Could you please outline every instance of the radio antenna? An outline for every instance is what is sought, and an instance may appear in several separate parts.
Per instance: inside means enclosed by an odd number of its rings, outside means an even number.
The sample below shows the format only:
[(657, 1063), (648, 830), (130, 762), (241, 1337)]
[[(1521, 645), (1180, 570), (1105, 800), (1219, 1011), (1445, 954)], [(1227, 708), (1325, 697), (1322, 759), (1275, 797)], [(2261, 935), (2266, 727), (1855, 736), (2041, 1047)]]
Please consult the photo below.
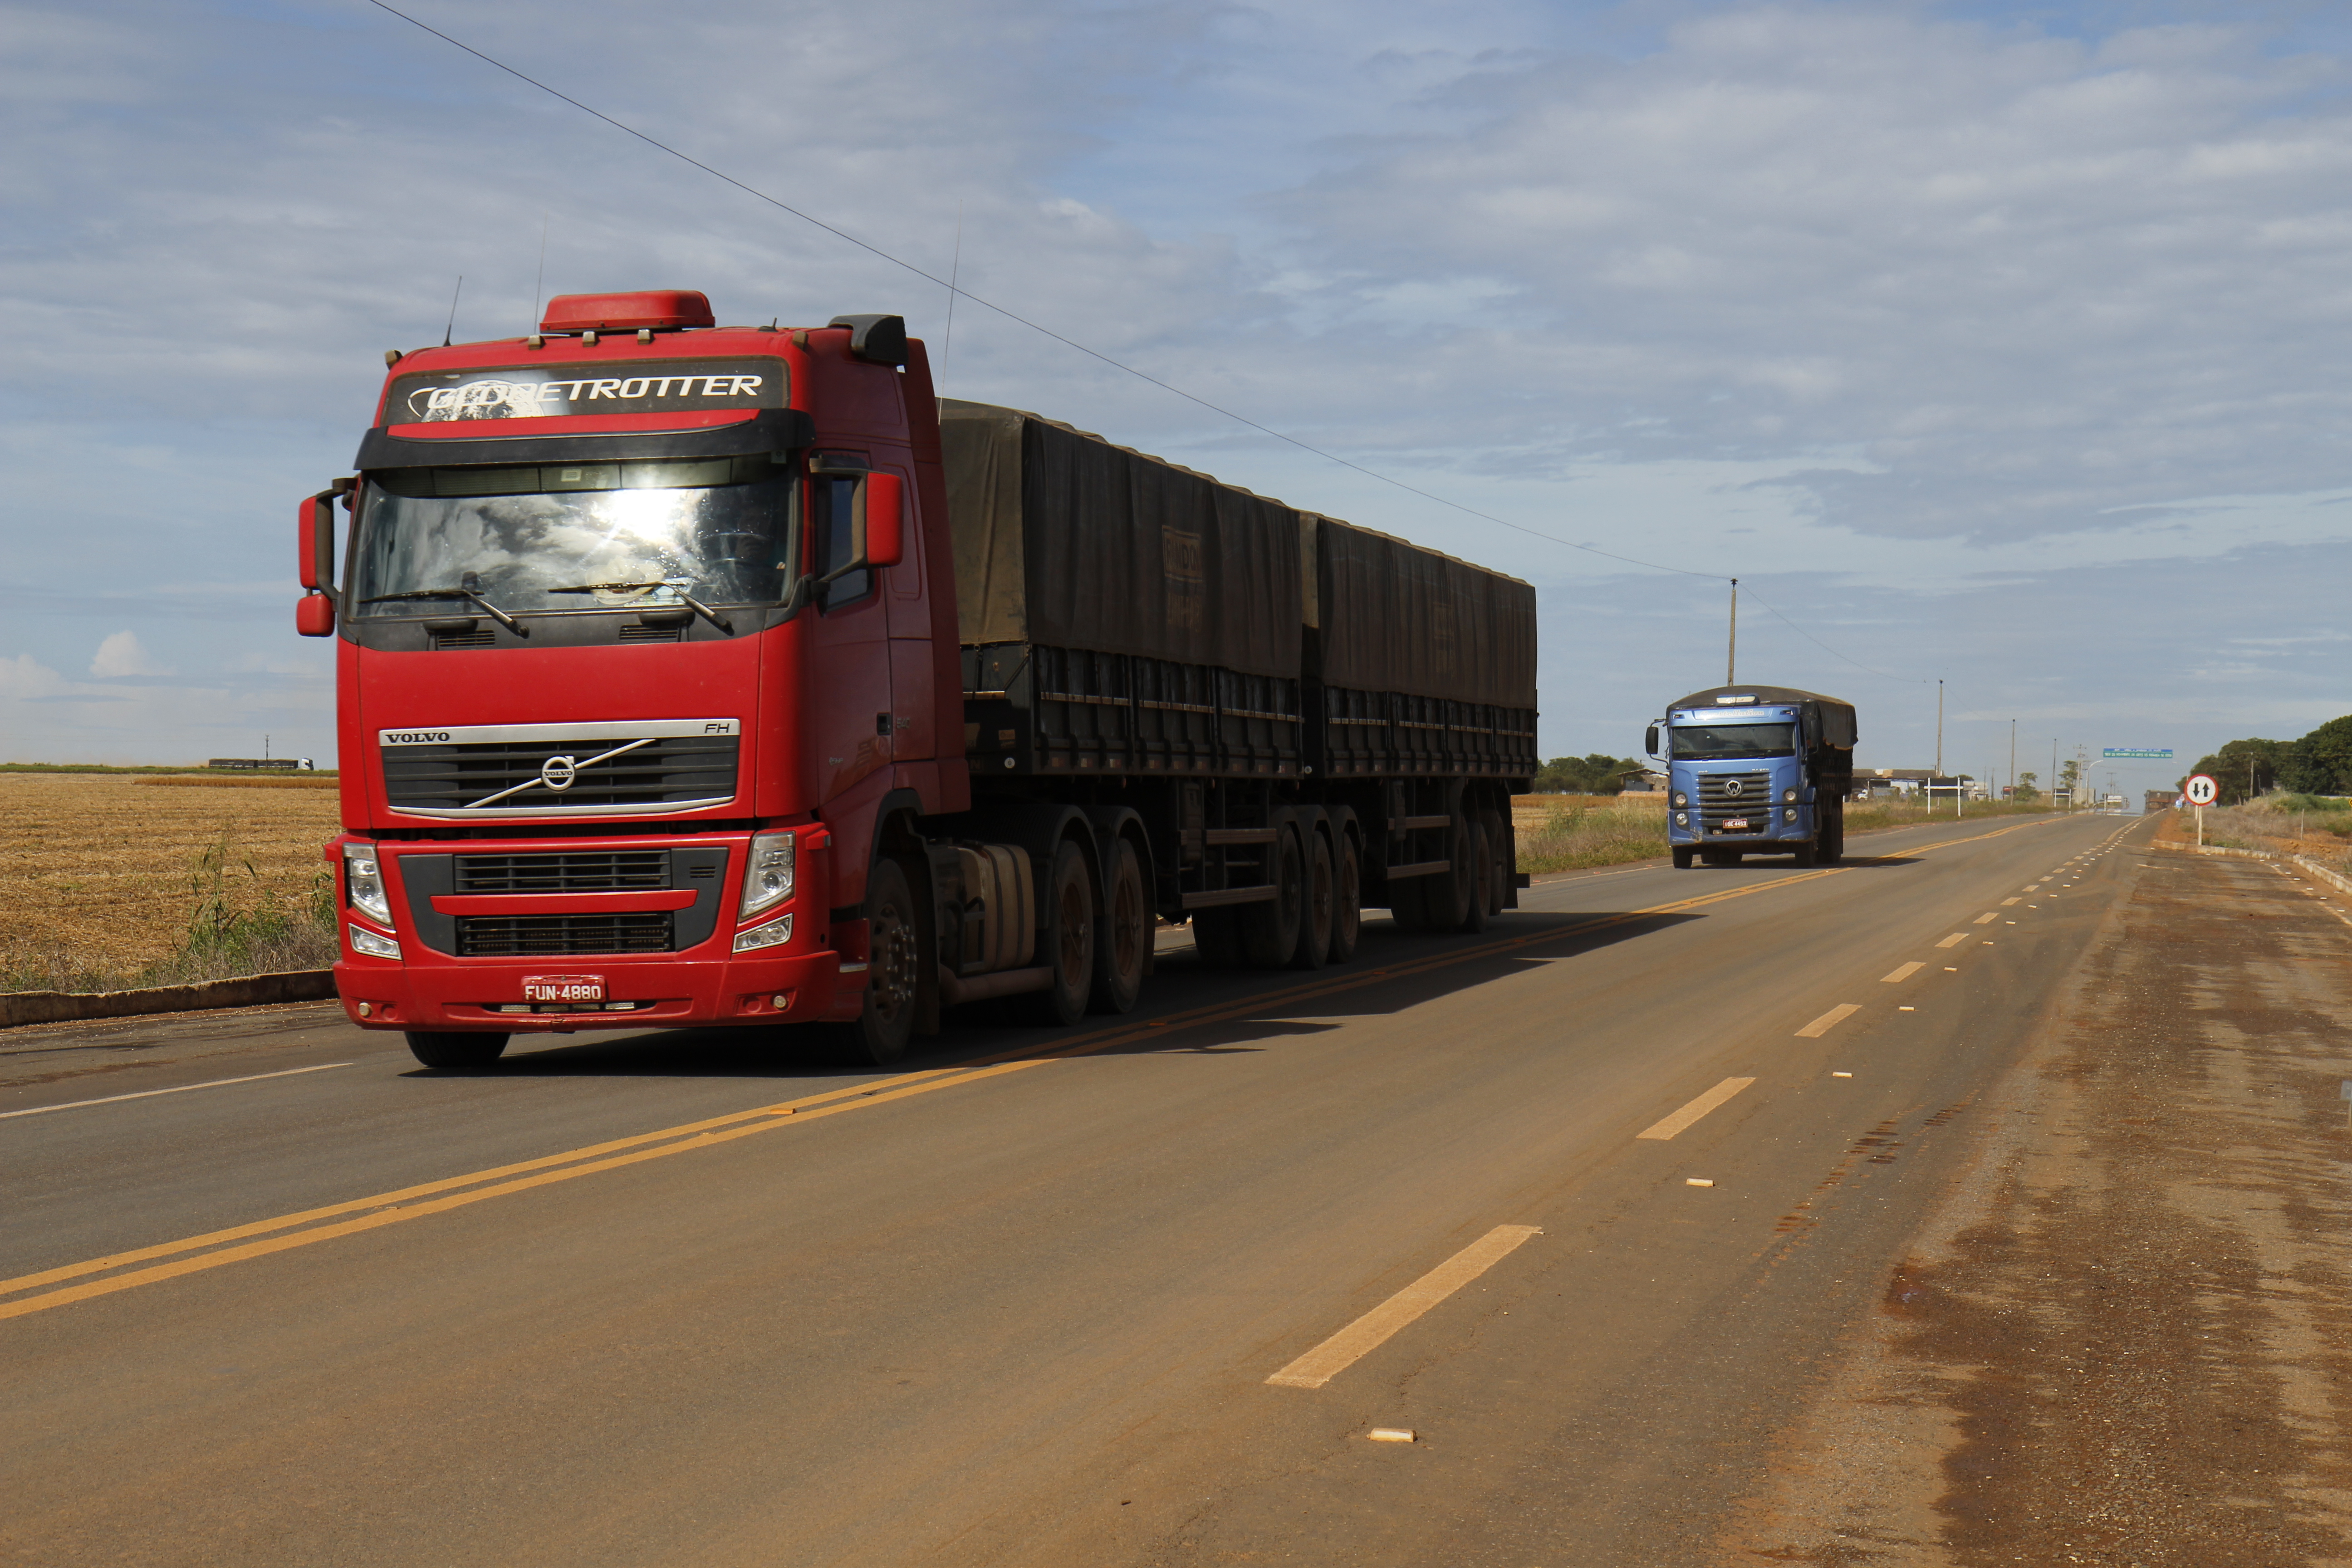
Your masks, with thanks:
[(453, 290), (453, 297), (447, 323), (445, 327), (445, 338), (443, 347), (450, 346), (454, 329), (454, 320), (462, 289), (463, 274), (457, 275), (457, 287)]
[(544, 268), (546, 257), (549, 220), (548, 215), (543, 214), (541, 242), (531, 316), (528, 330), (534, 334), (540, 331), (541, 310), (543, 295)]
[(945, 332), (940, 363), (940, 378), (943, 382), (947, 360), (952, 349), (952, 327), (956, 299), (958, 292), (957, 280), (960, 276), (961, 247), (964, 224), (964, 205), (960, 200), (955, 243), (948, 288), (949, 296)]

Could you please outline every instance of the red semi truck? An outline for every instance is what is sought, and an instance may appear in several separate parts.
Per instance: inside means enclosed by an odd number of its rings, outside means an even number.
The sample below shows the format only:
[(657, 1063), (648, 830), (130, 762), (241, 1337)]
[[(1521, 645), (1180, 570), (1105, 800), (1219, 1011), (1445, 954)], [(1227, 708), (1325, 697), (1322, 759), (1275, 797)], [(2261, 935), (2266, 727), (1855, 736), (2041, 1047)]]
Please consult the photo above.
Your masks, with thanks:
[(1045, 1024), (1131, 1008), (1151, 966), (1155, 918), (1190, 922), (1209, 963), (1268, 967), (1347, 962), (1366, 903), (1420, 931), (1474, 931), (1517, 897), (1507, 796), (1535, 771), (1534, 601), (1527, 584), (1383, 535), (1297, 510), (1024, 412), (935, 399), (923, 347), (895, 316), (839, 316), (823, 329), (718, 327), (699, 292), (560, 296), (530, 337), (387, 353), (390, 372), (355, 468), (300, 509), (300, 632), (336, 638), (343, 834), (329, 846), (344, 906), (338, 992), (361, 1027), (403, 1030), (419, 1060), (442, 1068), (489, 1064), (517, 1031), (811, 1025), (856, 1059), (889, 1063), (953, 1006), (995, 997)]

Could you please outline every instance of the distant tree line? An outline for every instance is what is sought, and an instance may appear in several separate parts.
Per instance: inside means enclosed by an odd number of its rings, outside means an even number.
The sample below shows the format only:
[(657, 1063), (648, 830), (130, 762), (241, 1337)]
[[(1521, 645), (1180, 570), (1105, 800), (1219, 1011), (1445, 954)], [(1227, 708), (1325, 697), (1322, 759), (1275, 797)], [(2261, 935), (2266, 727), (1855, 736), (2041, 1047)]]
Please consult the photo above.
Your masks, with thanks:
[(1559, 757), (1545, 763), (1534, 780), (1533, 790), (1538, 794), (1573, 794), (1614, 795), (1625, 789), (1628, 774), (1644, 772), (1646, 764), (1631, 758), (1614, 758), (1600, 752), (1581, 757)]
[(2296, 741), (2285, 742), (2255, 738), (2231, 741), (2199, 761), (2192, 772), (2213, 777), (2219, 788), (2218, 804), (2234, 805), (2280, 787), (2295, 794), (2352, 795), (2352, 714), (2329, 721)]

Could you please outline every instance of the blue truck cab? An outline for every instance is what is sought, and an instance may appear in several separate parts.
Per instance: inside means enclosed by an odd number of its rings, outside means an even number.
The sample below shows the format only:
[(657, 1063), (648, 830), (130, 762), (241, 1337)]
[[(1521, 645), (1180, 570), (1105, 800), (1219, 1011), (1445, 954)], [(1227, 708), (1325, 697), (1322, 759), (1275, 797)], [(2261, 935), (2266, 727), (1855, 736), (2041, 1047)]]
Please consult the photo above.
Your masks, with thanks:
[(1791, 689), (1741, 685), (1703, 690), (1680, 699), (1647, 733), (1648, 752), (1667, 762), (1669, 843), (1675, 866), (1688, 868), (1696, 858), (1709, 865), (1736, 865), (1748, 854), (1790, 854), (1799, 866), (1837, 863), (1843, 851), (1843, 805), (1852, 787), (1856, 711), (1843, 700)]

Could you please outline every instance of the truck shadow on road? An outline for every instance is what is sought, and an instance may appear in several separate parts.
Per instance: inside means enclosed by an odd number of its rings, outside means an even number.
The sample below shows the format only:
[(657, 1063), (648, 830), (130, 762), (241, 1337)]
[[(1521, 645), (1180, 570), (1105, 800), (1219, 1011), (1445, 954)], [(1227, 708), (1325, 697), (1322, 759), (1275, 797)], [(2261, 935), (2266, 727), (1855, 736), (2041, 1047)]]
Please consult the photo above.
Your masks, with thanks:
[(1068, 1049), (1100, 1055), (1160, 1053), (1226, 1054), (1267, 1048), (1257, 1043), (1339, 1029), (1346, 1020), (1390, 1016), (1521, 973), (1543, 963), (1582, 956), (1706, 918), (1700, 913), (1606, 911), (1557, 914), (1520, 912), (1500, 918), (1481, 936), (1437, 938), (1397, 932), (1384, 921), (1368, 921), (1353, 963), (1313, 971), (1238, 971), (1207, 968), (1183, 949), (1160, 953), (1142, 1006), (1124, 1016), (1099, 1016), (1062, 1030), (1005, 1023), (1000, 1003), (948, 1011), (943, 1032), (886, 1068), (825, 1059), (821, 1045), (798, 1029), (727, 1029), (604, 1033), (550, 1047), (520, 1036), (508, 1057), (479, 1071), (482, 1076), (730, 1078), (824, 1083)]

